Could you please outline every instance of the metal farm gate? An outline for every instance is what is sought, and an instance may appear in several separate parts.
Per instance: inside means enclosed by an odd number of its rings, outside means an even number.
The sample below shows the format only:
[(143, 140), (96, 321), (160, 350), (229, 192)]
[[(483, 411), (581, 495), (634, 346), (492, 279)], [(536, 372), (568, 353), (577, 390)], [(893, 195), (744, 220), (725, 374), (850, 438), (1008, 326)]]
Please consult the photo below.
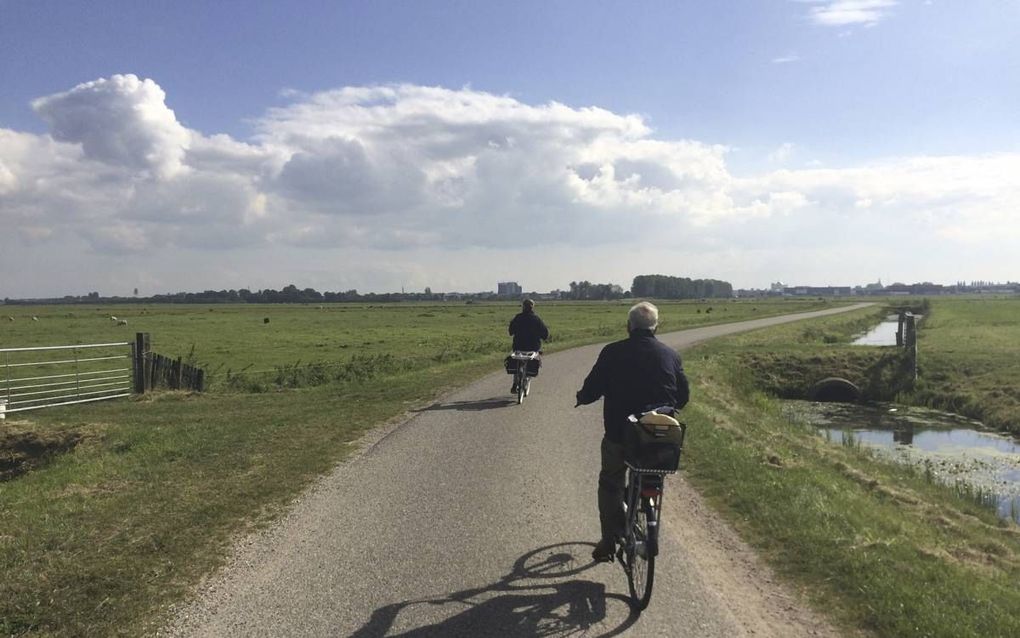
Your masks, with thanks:
[(50, 407), (98, 401), (129, 396), (134, 388), (133, 342), (113, 343), (11, 348), (0, 348), (0, 402), (6, 402), (6, 412), (10, 413)]

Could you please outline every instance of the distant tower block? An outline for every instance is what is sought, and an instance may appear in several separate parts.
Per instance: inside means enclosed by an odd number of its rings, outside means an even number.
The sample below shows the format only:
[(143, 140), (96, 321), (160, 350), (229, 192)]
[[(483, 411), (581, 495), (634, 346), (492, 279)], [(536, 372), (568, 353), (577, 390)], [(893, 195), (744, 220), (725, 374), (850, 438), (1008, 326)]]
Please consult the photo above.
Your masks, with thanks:
[(506, 297), (510, 298), (514, 297), (518, 297), (523, 294), (522, 287), (516, 282), (498, 282), (497, 287), (497, 295), (501, 297)]

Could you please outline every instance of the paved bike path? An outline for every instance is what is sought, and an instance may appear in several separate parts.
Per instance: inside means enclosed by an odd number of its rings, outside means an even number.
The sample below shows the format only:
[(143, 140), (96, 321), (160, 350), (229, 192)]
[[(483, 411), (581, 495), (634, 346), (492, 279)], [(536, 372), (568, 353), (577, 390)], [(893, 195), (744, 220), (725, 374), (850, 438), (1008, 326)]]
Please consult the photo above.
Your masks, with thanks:
[[(602, 346), (594, 345), (548, 355), (525, 403), (519, 407), (509, 393), (510, 375), (494, 373), (448, 396), (389, 431), (362, 454), (341, 465), (303, 496), (278, 526), (245, 542), (230, 565), (203, 587), (196, 602), (183, 609), (165, 634), (189, 636), (417, 636), (704, 636), (791, 635), (780, 617), (750, 627), (733, 593), (722, 590), (702, 554), (711, 548), (682, 544), (683, 527), (701, 515), (682, 503), (683, 475), (668, 478), (661, 547), (652, 602), (642, 616), (634, 617), (627, 602), (627, 580), (618, 564), (592, 565), (589, 552), (599, 532), (595, 492), (602, 425), (600, 404), (572, 410), (573, 397)], [(709, 338), (858, 308), (863, 305), (688, 330), (659, 336), (662, 341), (681, 350)]]

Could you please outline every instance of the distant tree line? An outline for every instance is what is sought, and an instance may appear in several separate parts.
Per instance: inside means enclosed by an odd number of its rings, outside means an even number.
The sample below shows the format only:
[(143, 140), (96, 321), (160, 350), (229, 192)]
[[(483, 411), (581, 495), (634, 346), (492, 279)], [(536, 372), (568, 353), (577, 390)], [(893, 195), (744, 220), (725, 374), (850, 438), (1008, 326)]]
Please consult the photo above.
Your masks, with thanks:
[(625, 298), (630, 296), (630, 292), (623, 290), (621, 286), (613, 284), (594, 284), (588, 281), (580, 281), (582, 282), (571, 281), (569, 287), (569, 291), (563, 291), (560, 297), (564, 299), (581, 300), (608, 300)]
[(311, 303), (353, 301), (358, 301), (362, 298), (355, 289), (342, 292), (320, 292), (312, 288), (299, 289), (292, 283), (280, 290), (268, 289), (253, 291), (247, 289), (214, 291), (210, 290), (197, 293), (184, 292), (154, 295), (148, 300), (157, 303), (197, 303), (201, 304), (220, 303)]
[[(253, 291), (247, 289), (233, 290), (208, 290), (200, 292), (183, 292), (159, 294), (148, 297), (125, 297), (119, 296), (103, 297), (97, 292), (91, 292), (86, 295), (41, 299), (3, 299), (4, 304), (44, 304), (107, 303), (116, 304), (139, 303), (210, 304), (225, 303), (261, 303), (265, 304), (288, 303), (380, 302), (417, 301), (435, 301), (444, 299), (444, 294), (434, 294), (427, 287), (425, 293), (371, 293), (361, 294), (355, 289), (339, 292), (320, 292), (312, 288), (300, 289), (291, 284), (278, 291), (273, 289)], [(488, 298), (492, 293), (483, 293)]]
[[(312, 288), (300, 289), (292, 283), (280, 290), (268, 289), (253, 291), (246, 289), (212, 290), (158, 294), (147, 297), (131, 296), (117, 296), (105, 297), (94, 291), (85, 295), (40, 299), (3, 299), (4, 304), (94, 304), (165, 303), (188, 304), (247, 303), (274, 304), (285, 303), (388, 302), (415, 301), (472, 300), (484, 301), (501, 299), (494, 292), (461, 293), (433, 293), (429, 287), (422, 292), (376, 293), (360, 293), (355, 289), (333, 292), (320, 292)], [(634, 278), (632, 289), (628, 291), (618, 285), (609, 283), (593, 283), (587, 280), (570, 282), (568, 290), (551, 293), (525, 293), (536, 298), (557, 298), (575, 300), (613, 300), (634, 297), (673, 299), (728, 297), (733, 295), (732, 286), (727, 282), (709, 279), (693, 279), (661, 275), (642, 275)]]
[(655, 274), (657, 275), (640, 275), (635, 277), (631, 289), (631, 296), (638, 297), (670, 299), (727, 298), (733, 296), (733, 288), (729, 282), (711, 279), (695, 279)]
[(155, 295), (148, 300), (153, 302), (186, 303), (208, 304), (213, 303), (262, 303), (266, 304), (285, 303), (321, 303), (356, 302), (438, 301), (445, 297), (441, 294), (433, 294), (428, 287), (423, 293), (360, 293), (355, 289), (334, 292), (328, 291), (320, 292), (312, 288), (300, 289), (291, 284), (278, 291), (271, 289), (252, 291), (245, 289), (236, 290), (206, 291), (199, 293), (179, 293)]

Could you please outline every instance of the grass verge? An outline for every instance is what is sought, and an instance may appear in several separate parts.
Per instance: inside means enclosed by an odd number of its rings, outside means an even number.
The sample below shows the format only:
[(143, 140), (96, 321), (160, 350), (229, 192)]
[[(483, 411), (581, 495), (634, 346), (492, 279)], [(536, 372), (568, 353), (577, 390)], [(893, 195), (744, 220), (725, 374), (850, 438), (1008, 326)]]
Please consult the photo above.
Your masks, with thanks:
[[(878, 636), (979, 637), (1020, 636), (1020, 527), (997, 519), (994, 513), (960, 491), (934, 483), (923, 470), (879, 460), (858, 444), (835, 445), (818, 435), (812, 427), (780, 412), (778, 401), (762, 392), (760, 374), (747, 366), (747, 354), (810, 357), (811, 348), (837, 360), (841, 346), (826, 348), (795, 337), (809, 326), (791, 325), (723, 340), (689, 352), (687, 359), (696, 399), (686, 414), (690, 427), (687, 472), (692, 483), (726, 516), (779, 573), (845, 627)], [(815, 330), (829, 331), (854, 318), (842, 317), (811, 322)]]
[(184, 596), (200, 577), (220, 565), (237, 535), (273, 520), (292, 497), (352, 450), (351, 442), (366, 431), (440, 391), (474, 378), (493, 364), (475, 361), (388, 377), (387, 383), (362, 383), (261, 394), (208, 396), (167, 393), (128, 403), (108, 403), (51, 427), (90, 433), (74, 452), (53, 459), (47, 466), (0, 485), (0, 565), (5, 576), (0, 583), (0, 635), (138, 635), (153, 630), (161, 607)]

